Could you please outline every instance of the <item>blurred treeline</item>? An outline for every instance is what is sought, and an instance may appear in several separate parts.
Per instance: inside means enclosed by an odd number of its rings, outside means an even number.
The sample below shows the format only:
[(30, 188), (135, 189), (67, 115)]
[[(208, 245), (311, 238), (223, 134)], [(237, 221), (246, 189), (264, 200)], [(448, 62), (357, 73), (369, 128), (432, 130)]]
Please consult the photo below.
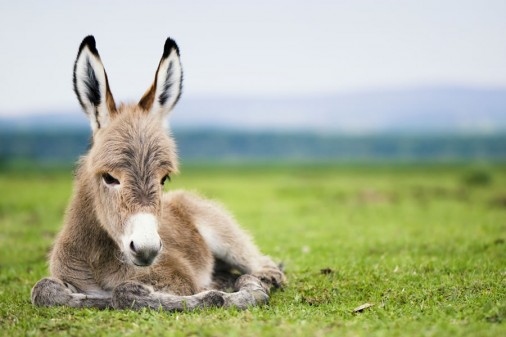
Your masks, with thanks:
[[(293, 132), (289, 133), (271, 132), (264, 133), (237, 131), (210, 130), (202, 131), (176, 130), (173, 134), (176, 139), (180, 156), (185, 162), (263, 161), (339, 162), (368, 161), (419, 161), (442, 162), (469, 161), (506, 161), (506, 134), (485, 135), (405, 134), (343, 135)], [(90, 141), (90, 132), (85, 130), (10, 130), (2, 129), (0, 133), (0, 167), (20, 162), (53, 165), (67, 165), (73, 163), (80, 155), (85, 153)]]

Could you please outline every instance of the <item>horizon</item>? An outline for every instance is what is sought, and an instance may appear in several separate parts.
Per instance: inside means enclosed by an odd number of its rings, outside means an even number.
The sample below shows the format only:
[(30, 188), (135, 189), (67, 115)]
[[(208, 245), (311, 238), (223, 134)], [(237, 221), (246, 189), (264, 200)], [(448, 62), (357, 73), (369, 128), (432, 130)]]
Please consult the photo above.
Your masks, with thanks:
[[(502, 86), (495, 86), (491, 85), (487, 86), (469, 85), (462, 84), (442, 83), (444, 84), (426, 85), (386, 86), (378, 87), (365, 87), (360, 89), (327, 91), (297, 94), (299, 93), (286, 93), (282, 94), (262, 93), (243, 94), (220, 92), (222, 93), (208, 93), (194, 94), (188, 97), (184, 87), (178, 105), (187, 100), (191, 101), (208, 100), (210, 101), (215, 100), (256, 100), (254, 99), (269, 101), (311, 99), (323, 99), (339, 97), (350, 97), (364, 95), (377, 95), (397, 93), (402, 94), (417, 92), (437, 92), (441, 93), (451, 91), (458, 90), (478, 92), (506, 92), (506, 85)], [(83, 111), (76, 97), (74, 97), (74, 102), (62, 107), (52, 108), (35, 108), (17, 111), (15, 110), (2, 110), (0, 105), (0, 119), (14, 117), (33, 116), (39, 114), (57, 114), (72, 111)], [(136, 104), (138, 100), (134, 99), (127, 99), (123, 101), (116, 101), (117, 105), (122, 103), (129, 104)], [(174, 110), (179, 110), (177, 105)]]
[[(365, 134), (414, 132), (421, 133), (488, 134), (503, 133), (506, 128), (506, 89), (498, 88), (468, 88), (461, 86), (448, 86), (428, 87), (421, 87), (347, 93), (320, 93), (316, 95), (282, 96), (228, 96), (224, 95), (212, 96), (183, 97), (169, 117), (171, 128), (181, 130), (230, 130), (280, 132), (317, 132), (327, 134)], [(38, 129), (88, 127), (88, 121), (77, 102), (73, 107), (59, 110), (53, 109), (34, 111), (30, 113), (0, 115), (2, 129)]]

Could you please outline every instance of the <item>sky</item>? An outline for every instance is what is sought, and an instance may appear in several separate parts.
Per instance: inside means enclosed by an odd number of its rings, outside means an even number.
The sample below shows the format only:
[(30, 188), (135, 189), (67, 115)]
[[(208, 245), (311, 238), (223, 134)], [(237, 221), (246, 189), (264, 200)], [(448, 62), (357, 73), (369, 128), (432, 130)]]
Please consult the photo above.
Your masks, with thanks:
[(116, 101), (137, 101), (152, 82), (167, 36), (173, 37), (179, 45), (185, 74), (184, 97), (273, 96), (309, 96), (383, 89), (441, 85), (506, 88), (506, 1), (477, 0), (371, 1), (360, 0), (340, 1), (190, 1), (42, 1), (38, 0), (12, 1), (0, 0), (0, 116), (78, 109), (78, 103), (72, 91), (72, 68), (79, 44), (86, 35), (94, 34)]

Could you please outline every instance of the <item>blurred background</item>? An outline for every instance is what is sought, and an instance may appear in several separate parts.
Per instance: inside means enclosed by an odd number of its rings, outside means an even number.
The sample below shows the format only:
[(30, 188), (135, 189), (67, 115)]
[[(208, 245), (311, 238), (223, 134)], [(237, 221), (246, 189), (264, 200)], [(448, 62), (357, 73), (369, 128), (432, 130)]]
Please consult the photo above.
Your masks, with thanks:
[[(506, 203), (506, 0), (315, 0), (197, 1), (0, 0), (0, 331), (6, 336), (48, 336), (155, 335), (318, 336), (456, 336), (506, 336), (505, 270)], [(72, 90), (73, 64), (83, 37), (94, 34), (116, 102), (137, 102), (153, 81), (167, 35), (175, 39), (180, 47), (184, 74), (184, 92), (169, 120), (178, 145), (182, 168), (166, 190), (185, 188), (222, 202), (255, 238), (262, 251), (285, 265), (290, 287), (272, 296), (269, 310), (225, 311), (213, 310), (200, 313), (125, 312), (35, 308), (29, 304), (31, 286), (47, 274), (47, 252), (58, 232), (71, 192), (72, 166), (87, 149), (91, 135), (88, 122)], [(355, 309), (365, 303), (376, 304), (359, 314)]]
[(84, 36), (94, 34), (116, 101), (136, 102), (152, 82), (166, 36), (172, 37), (179, 43), (185, 75), (183, 96), (170, 117), (170, 123), (177, 140), (183, 162), (297, 161), (306, 162), (402, 161), (413, 162), (505, 161), (506, 155), (506, 1), (311, 1), (257, 1), (249, 3), (233, 1), (151, 1), (142, 3), (130, 1), (2, 1), (0, 11), (0, 166), (34, 163), (48, 166), (73, 163), (85, 150), (90, 136), (89, 125), (72, 91), (72, 68), (79, 44)]

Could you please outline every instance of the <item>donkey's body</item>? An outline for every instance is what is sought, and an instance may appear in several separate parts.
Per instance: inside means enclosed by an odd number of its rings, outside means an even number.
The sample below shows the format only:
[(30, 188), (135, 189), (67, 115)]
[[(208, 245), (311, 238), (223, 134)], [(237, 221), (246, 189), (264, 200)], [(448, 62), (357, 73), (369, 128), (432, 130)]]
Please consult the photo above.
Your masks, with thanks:
[[(284, 275), (270, 258), (261, 254), (251, 240), (224, 209), (215, 203), (183, 191), (164, 193), (162, 186), (168, 176), (176, 172), (178, 166), (174, 143), (163, 126), (163, 120), (179, 98), (182, 78), (178, 49), (174, 42), (168, 39), (152, 86), (137, 105), (123, 105), (117, 110), (109, 88), (107, 78), (92, 37), (87, 37), (81, 45), (74, 71), (74, 87), (82, 106), (89, 116), (94, 133), (92, 146), (88, 154), (81, 158), (76, 173), (73, 196), (65, 218), (64, 226), (55, 243), (50, 258), (51, 277), (39, 281), (32, 290), (32, 303), (43, 306), (64, 305), (75, 307), (156, 308), (160, 306), (167, 310), (178, 310), (215, 305), (235, 306), (240, 308), (263, 303), (268, 299), (268, 292), (271, 286), (280, 286), (284, 280)], [(236, 292), (230, 293), (221, 292), (231, 285)], [(239, 277), (231, 272), (235, 270), (244, 275)]]

